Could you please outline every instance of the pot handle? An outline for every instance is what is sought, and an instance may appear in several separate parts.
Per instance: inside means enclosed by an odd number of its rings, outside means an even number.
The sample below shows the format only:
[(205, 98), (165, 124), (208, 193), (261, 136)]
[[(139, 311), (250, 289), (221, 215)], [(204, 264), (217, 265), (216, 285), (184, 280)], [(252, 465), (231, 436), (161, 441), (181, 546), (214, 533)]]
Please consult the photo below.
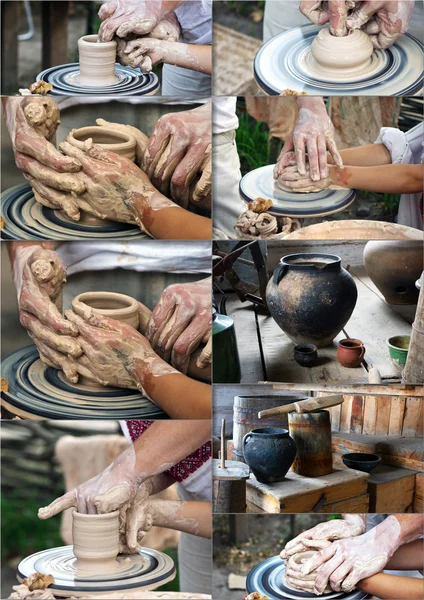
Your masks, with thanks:
[(276, 268), (273, 275), (273, 280), (274, 284), (278, 286), (279, 283), (287, 270), (287, 265), (283, 264), (279, 264)]
[(245, 446), (249, 438), (252, 437), (252, 433), (250, 432), (248, 432), (248, 433), (244, 435), (242, 442), (242, 448), (244, 454), (244, 452)]
[(361, 358), (361, 362), (365, 354), (366, 350), (363, 344), (361, 347), (360, 360)]

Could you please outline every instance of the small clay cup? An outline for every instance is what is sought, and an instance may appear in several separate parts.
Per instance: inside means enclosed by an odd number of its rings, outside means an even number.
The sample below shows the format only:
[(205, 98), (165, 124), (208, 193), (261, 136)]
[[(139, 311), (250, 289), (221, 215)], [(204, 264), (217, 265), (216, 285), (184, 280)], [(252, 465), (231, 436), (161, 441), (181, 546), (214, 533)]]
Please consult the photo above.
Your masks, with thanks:
[(116, 558), (119, 552), (119, 511), (105, 514), (82, 514), (73, 509), (72, 515), (73, 519), (72, 525), (73, 547), (74, 554), (77, 560), (77, 571), (93, 574), (107, 573), (115, 568), (117, 563)]
[(105, 42), (98, 42), (98, 34), (82, 36), (78, 41), (80, 72), (80, 82), (83, 86), (92, 87), (101, 87), (115, 84), (118, 80), (115, 71), (116, 51), (117, 45), (115, 41)]
[(88, 139), (92, 139), (93, 143), (98, 145), (103, 148), (126, 158), (134, 162), (136, 154), (136, 140), (128, 133), (101, 126), (88, 126), (72, 130), (67, 137), (68, 142), (81, 150), (85, 150), (84, 144)]
[(338, 346), (337, 355), (338, 362), (343, 366), (347, 368), (354, 368), (359, 367), (361, 363), (365, 354), (365, 348), (363, 344), (360, 340), (351, 338), (347, 338), (340, 341)]
[(107, 292), (99, 291), (97, 292), (87, 292), (80, 294), (73, 299), (72, 306), (74, 309), (77, 302), (82, 303), (93, 309), (93, 311), (102, 315), (119, 321), (137, 329), (139, 325), (139, 312), (137, 300), (127, 295), (113, 292)]
[(314, 366), (317, 362), (318, 358), (317, 347), (312, 344), (303, 344), (294, 346), (294, 357), (296, 361), (300, 366), (309, 368)]

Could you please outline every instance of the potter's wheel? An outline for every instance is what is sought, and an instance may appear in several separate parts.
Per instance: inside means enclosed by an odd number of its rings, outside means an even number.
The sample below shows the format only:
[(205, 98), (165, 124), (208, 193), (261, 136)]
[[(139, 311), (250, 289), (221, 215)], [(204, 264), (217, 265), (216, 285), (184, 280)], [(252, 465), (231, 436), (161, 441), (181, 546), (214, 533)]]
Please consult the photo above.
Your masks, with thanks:
[(374, 51), (369, 67), (363, 77), (357, 76), (354, 81), (337, 81), (321, 78), (316, 74), (310, 59), (310, 47), (321, 27), (313, 24), (288, 30), (276, 36), (263, 45), (256, 55), (254, 62), (254, 74), (257, 82), (264, 92), (270, 95), (278, 95), (286, 89), (293, 90), (299, 93), (304, 92), (308, 95), (355, 95), (388, 96), (417, 95), (421, 92), (423, 85), (423, 62), (422, 55), (424, 48), (423, 44), (408, 33), (402, 35), (394, 45), (383, 51)]
[(83, 223), (74, 221), (67, 217), (63, 211), (47, 208), (36, 202), (30, 184), (26, 183), (12, 187), (1, 194), (2, 215), (4, 219), (4, 227), (1, 232), (1, 238), (11, 240), (84, 240), (88, 239), (131, 240), (141, 239), (145, 237), (138, 226), (122, 223), (107, 221), (101, 224)]
[(159, 551), (147, 548), (143, 548), (139, 554), (128, 556), (117, 556), (119, 565), (116, 573), (111, 573), (94, 576), (84, 576), (76, 572), (76, 559), (73, 553), (73, 545), (41, 551), (26, 558), (19, 563), (17, 571), (17, 577), (20, 582), (35, 572), (54, 575), (55, 583), (48, 588), (57, 596), (82, 596), (91, 593), (101, 593), (139, 589), (154, 589), (174, 579), (176, 572), (173, 560), (165, 554)]
[(339, 212), (348, 207), (355, 200), (355, 190), (344, 189), (340, 190), (329, 189), (318, 192), (305, 193), (289, 192), (282, 190), (277, 184), (273, 177), (274, 165), (266, 165), (250, 172), (241, 179), (239, 186), (240, 195), (245, 201), (249, 202), (259, 197), (272, 200), (274, 204), (268, 212), (276, 216), (287, 216), (297, 218), (324, 216)]
[(339, 599), (346, 600), (365, 600), (371, 597), (365, 593), (355, 589), (352, 593), (334, 592), (318, 596), (289, 588), (284, 584), (285, 562), (278, 556), (274, 556), (260, 563), (250, 571), (247, 577), (246, 584), (247, 593), (259, 592), (267, 596), (271, 600), (289, 599), (293, 600), (313, 598), (322, 598), (325, 600)]
[(57, 96), (82, 95), (118, 95), (122, 96), (137, 95), (150, 95), (155, 93), (159, 87), (159, 81), (157, 76), (153, 73), (143, 74), (139, 70), (126, 66), (115, 63), (115, 73), (118, 78), (117, 82), (111, 85), (99, 87), (84, 86), (79, 83), (79, 71), (80, 67), (79, 63), (72, 63), (63, 65), (51, 67), (41, 72), (36, 79), (38, 81), (42, 80), (53, 85), (53, 90), (48, 94)]
[(155, 419), (168, 418), (165, 413), (137, 390), (108, 387), (100, 389), (83, 386), (78, 386), (67, 381), (62, 372), (47, 366), (40, 360), (36, 347), (31, 345), (12, 353), (2, 361), (2, 377), (8, 381), (8, 392), (2, 392), (5, 408), (26, 418), (37, 417), (48, 419), (138, 419), (142, 418)]

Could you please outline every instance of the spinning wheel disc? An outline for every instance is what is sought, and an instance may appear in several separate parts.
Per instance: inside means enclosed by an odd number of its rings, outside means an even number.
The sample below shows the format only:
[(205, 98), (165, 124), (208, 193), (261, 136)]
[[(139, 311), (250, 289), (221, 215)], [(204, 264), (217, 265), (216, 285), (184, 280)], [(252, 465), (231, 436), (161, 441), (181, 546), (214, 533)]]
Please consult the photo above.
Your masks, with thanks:
[[(274, 556), (260, 563), (250, 571), (247, 577), (246, 584), (247, 593), (259, 592), (267, 596), (271, 600), (282, 600), (289, 599), (294, 600), (303, 599), (318, 598), (313, 594), (290, 589), (284, 585), (285, 562), (281, 560), (279, 556)], [(328, 600), (339, 598), (342, 600), (365, 600), (371, 597), (357, 589), (350, 593), (336, 592), (319, 596), (321, 598)]]
[(175, 578), (176, 572), (173, 560), (162, 552), (148, 548), (143, 548), (139, 554), (128, 556), (117, 556), (118, 565), (117, 572), (99, 575), (84, 576), (77, 572), (76, 559), (73, 553), (72, 545), (45, 550), (34, 554), (26, 558), (19, 563), (17, 571), (17, 579), (21, 581), (35, 572), (52, 575), (56, 582), (48, 588), (57, 596), (80, 596), (92, 593), (101, 593), (139, 589), (154, 589)]
[(1, 194), (2, 213), (4, 220), (4, 227), (0, 234), (3, 239), (14, 240), (84, 240), (88, 239), (133, 240), (141, 239), (145, 237), (138, 227), (130, 224), (106, 221), (102, 224), (92, 224), (73, 221), (66, 216), (63, 211), (51, 209), (40, 205), (35, 199), (29, 182), (12, 187)]
[(278, 187), (273, 177), (274, 165), (266, 165), (250, 172), (243, 177), (239, 185), (239, 193), (247, 203), (259, 197), (272, 200), (274, 204), (268, 212), (276, 216), (285, 216), (297, 218), (324, 216), (339, 212), (348, 207), (355, 199), (355, 190), (344, 189), (340, 190), (327, 189), (319, 192), (305, 193), (287, 192)]
[(320, 79), (307, 64), (311, 44), (321, 27), (312, 24), (288, 30), (276, 36), (263, 45), (256, 55), (254, 62), (254, 73), (256, 81), (263, 91), (270, 95), (278, 95), (286, 89), (293, 90), (299, 93), (304, 92), (308, 95), (354, 95), (387, 96), (419, 95), (423, 87), (423, 64), (422, 55), (424, 48), (423, 44), (408, 33), (402, 35), (393, 46), (383, 51), (374, 50), (368, 75), (361, 78), (357, 77), (355, 81), (336, 81)]
[(111, 85), (99, 87), (84, 86), (79, 84), (79, 63), (72, 63), (49, 68), (41, 72), (36, 79), (38, 81), (42, 80), (53, 85), (53, 90), (48, 94), (57, 96), (82, 95), (150, 95), (155, 93), (159, 87), (159, 81), (157, 76), (153, 73), (143, 74), (139, 71), (128, 66), (123, 66), (117, 63), (115, 65), (115, 73), (118, 77), (118, 81)]
[(31, 345), (14, 352), (2, 361), (2, 377), (8, 381), (8, 392), (2, 392), (2, 396), (7, 403), (11, 405), (10, 410), (16, 409), (28, 416), (37, 416), (47, 419), (137, 419), (141, 418), (156, 419), (168, 418), (166, 414), (138, 391), (134, 390), (109, 387), (101, 389), (78, 386), (67, 381), (62, 373), (53, 368), (46, 366), (39, 358), (38, 352), (35, 346)]

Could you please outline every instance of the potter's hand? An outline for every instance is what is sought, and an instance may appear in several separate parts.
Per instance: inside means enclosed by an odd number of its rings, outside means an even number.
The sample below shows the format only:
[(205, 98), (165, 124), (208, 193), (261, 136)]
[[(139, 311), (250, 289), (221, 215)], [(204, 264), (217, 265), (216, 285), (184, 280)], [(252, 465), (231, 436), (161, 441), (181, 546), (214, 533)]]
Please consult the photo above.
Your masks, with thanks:
[(375, 48), (380, 49), (384, 49), (390, 47), (401, 35), (407, 31), (410, 22), (414, 7), (414, 0), (369, 0), (360, 3), (359, 7), (352, 12), (347, 21), (347, 27), (350, 29), (357, 29), (361, 28), (368, 33)]
[(134, 126), (117, 123), (112, 123), (100, 118), (96, 120), (96, 124), (100, 127), (111, 129), (131, 135), (135, 139), (136, 143), (136, 164), (141, 165), (142, 160), (143, 156), (148, 144), (149, 138), (144, 133)]
[(312, 180), (315, 182), (322, 178), (328, 177), (327, 158), (327, 148), (338, 167), (343, 168), (343, 163), (334, 140), (334, 128), (326, 111), (322, 98), (298, 98), (297, 102), (299, 109), (298, 117), (294, 129), (286, 140), (274, 170), (274, 178), (278, 179), (282, 170), (286, 166), (285, 155), (294, 150), (298, 169), (301, 175), (306, 175), (306, 150)]
[(165, 361), (169, 362), (181, 372), (186, 373), (191, 356), (201, 343), (207, 344), (198, 359), (197, 364), (199, 368), (205, 367), (211, 363), (211, 354), (208, 342), (211, 342), (211, 279), (208, 278), (195, 283), (177, 284), (171, 285), (165, 289), (149, 320), (146, 331), (146, 336), (151, 343), (153, 348)]
[(315, 594), (322, 594), (328, 582), (333, 590), (347, 592), (352, 591), (358, 581), (380, 572), (385, 566), (395, 551), (401, 544), (401, 527), (397, 518), (393, 515), (366, 533), (355, 537), (333, 542), (333, 544), (319, 552), (303, 565), (302, 573), (307, 574), (318, 569), (314, 590)]
[(134, 500), (121, 510), (120, 519), (120, 553), (127, 554), (138, 553), (141, 549), (140, 544), (144, 537), (151, 529), (154, 524), (152, 505), (149, 499), (153, 487), (151, 480), (147, 480), (139, 489)]
[(190, 200), (194, 200), (198, 204), (202, 204), (206, 207), (211, 205), (211, 101), (204, 105), (196, 109), (175, 113), (166, 114), (159, 119), (151, 136), (143, 161), (143, 169), (147, 174), (155, 187), (165, 195), (170, 196), (178, 203), (186, 209)]
[(324, 3), (320, 0), (301, 0), (299, 8), (300, 12), (313, 23), (319, 25), (323, 25), (329, 22), (331, 34), (335, 36), (345, 36), (348, 32), (346, 25), (348, 14), (348, 3), (344, 0), (328, 0), (324, 8)]
[(169, 42), (151, 38), (140, 38), (135, 40), (128, 42), (123, 53), (126, 57), (126, 63), (134, 68), (138, 68), (145, 74), (150, 72), (154, 66), (163, 62), (172, 63), (172, 48), (174, 45), (181, 48), (183, 45), (176, 42)]
[(69, 508), (74, 507), (82, 514), (100, 514), (112, 512), (121, 508), (127, 503), (133, 500), (140, 484), (136, 471), (136, 454), (132, 445), (122, 453), (101, 473), (56, 499), (49, 506), (39, 509), (38, 514), (39, 519), (47, 519)]
[(173, 3), (166, 3), (155, 0), (110, 0), (102, 5), (99, 11), (99, 16), (102, 22), (99, 31), (99, 40), (104, 42), (112, 40), (115, 35), (121, 38), (125, 38), (132, 33), (142, 35), (150, 34), (165, 17), (181, 3), (177, 1)]
[(66, 281), (66, 273), (61, 259), (55, 251), (35, 245), (18, 247), (15, 253), (12, 267), (14, 280), (18, 299), (20, 322), (37, 345), (42, 360), (47, 364), (51, 365), (50, 355), (58, 353), (63, 354), (64, 368), (67, 372), (70, 357), (79, 357), (82, 352), (80, 347), (75, 339), (78, 333), (76, 327), (61, 315), (60, 309), (63, 286)]
[[(359, 514), (352, 514), (348, 515), (344, 515), (342, 519), (337, 519), (319, 524), (312, 528), (302, 533), (287, 543), (285, 547), (280, 554), (281, 559), (286, 559), (293, 555), (308, 549), (313, 548), (317, 549), (320, 547), (316, 545), (317, 540), (321, 542), (326, 540), (331, 541), (361, 535), (365, 530), (365, 515)], [(323, 544), (321, 547), (325, 548), (327, 544)]]

